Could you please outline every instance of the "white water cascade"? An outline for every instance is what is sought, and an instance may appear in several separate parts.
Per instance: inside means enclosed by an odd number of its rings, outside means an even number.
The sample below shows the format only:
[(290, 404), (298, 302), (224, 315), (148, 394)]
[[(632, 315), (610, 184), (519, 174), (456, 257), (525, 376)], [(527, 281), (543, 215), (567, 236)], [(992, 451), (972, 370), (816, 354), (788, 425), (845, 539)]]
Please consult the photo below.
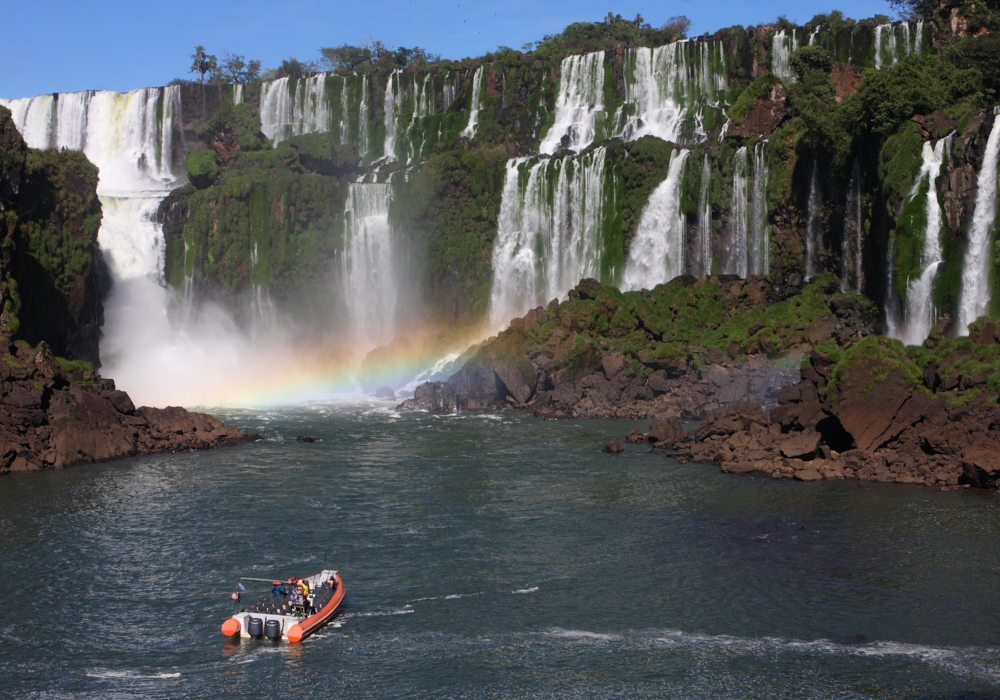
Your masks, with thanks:
[(997, 204), (998, 155), (1000, 155), (1000, 118), (996, 117), (991, 129), (978, 178), (978, 189), (972, 223), (968, 235), (968, 245), (964, 256), (958, 327), (961, 333), (967, 333), (969, 325), (978, 318), (988, 314), (993, 291), (991, 283), (992, 246)]
[(790, 57), (798, 48), (798, 41), (794, 29), (789, 36), (784, 29), (775, 33), (772, 39), (772, 72), (780, 79), (787, 82), (795, 82), (795, 77), (790, 65)]
[(770, 230), (767, 217), (767, 209), (766, 190), (769, 174), (766, 158), (766, 149), (767, 141), (762, 141), (754, 146), (753, 157), (753, 184), (751, 194), (750, 213), (749, 256), (749, 273), (767, 275), (770, 271)]
[(889, 23), (877, 25), (875, 32), (875, 68), (878, 70), (884, 67), (890, 67), (910, 55), (918, 55), (922, 54), (923, 21), (919, 19), (916, 23), (902, 22), (894, 25)]
[(863, 271), (863, 263), (862, 256), (864, 225), (862, 207), (860, 162), (856, 160), (852, 172), (844, 213), (844, 226), (842, 238), (841, 281), (841, 292), (849, 292), (860, 293), (862, 285)]
[(343, 292), (352, 338), (367, 349), (388, 343), (394, 339), (396, 319), (396, 308), (399, 295), (398, 274), (394, 264), (394, 237), (388, 214), (393, 187), (389, 184), (350, 183), (348, 191), (345, 214), (345, 250), (343, 260)]
[(233, 88), (233, 104), (236, 105), (243, 103), (244, 99), (243, 90), (244, 92), (244, 87), (242, 83), (236, 83), (232, 86)]
[[(368, 135), (367, 76), (334, 76), (326, 74), (319, 74), (308, 78), (296, 79), (282, 78), (261, 83), (260, 104), (261, 132), (275, 145), (289, 138), (306, 134), (332, 132), (336, 134), (341, 145), (354, 144), (360, 157), (364, 157), (368, 149)], [(351, 82), (356, 85), (360, 81), (360, 100), (354, 100), (351, 96)], [(339, 82), (341, 87), (332, 96), (327, 94), (328, 82)], [(336, 110), (331, 113), (331, 100), (335, 106), (339, 102)], [(239, 93), (242, 98), (242, 90), (240, 85)], [(356, 134), (355, 139), (351, 137), (352, 132)]]
[(541, 153), (552, 154), (561, 148), (565, 136), (568, 140), (568, 149), (579, 152), (594, 142), (600, 121), (604, 116), (603, 94), (604, 88), (604, 51), (586, 54), (569, 56), (562, 60), (559, 87), (556, 102), (556, 112), (554, 122), (543, 139), (539, 149)]
[(422, 120), (434, 113), (435, 102), (432, 75), (428, 72), (422, 81), (418, 81), (415, 75), (408, 76), (398, 69), (392, 73), (387, 81), (384, 102), (384, 117), (385, 133), (383, 159), (388, 163), (400, 159), (402, 150), (402, 157), (407, 164), (420, 157), (422, 150), (423, 138), (415, 139), (413, 132), (422, 125)]
[(807, 216), (805, 246), (806, 246), (805, 275), (805, 281), (813, 280), (818, 271), (818, 252), (820, 247), (819, 232), (821, 227), (820, 210), (821, 206), (818, 182), (818, 172), (815, 160), (811, 168), (810, 185), (807, 204)]
[(460, 85), (460, 71), (451, 71), (443, 78), (442, 95), (442, 107), (443, 111), (447, 111), (450, 106), (454, 101), (458, 93)]
[(698, 222), (696, 237), (695, 265), (694, 274), (698, 276), (711, 274), (712, 268), (712, 212), (709, 197), (711, 178), (711, 171), (707, 152), (703, 157), (699, 199)]
[(917, 345), (923, 343), (937, 319), (932, 296), (934, 283), (939, 267), (943, 263), (940, 236), (942, 217), (936, 182), (952, 141), (952, 135), (939, 140), (933, 148), (929, 142), (924, 143), (922, 151), (922, 165), (909, 197), (917, 197), (925, 181), (927, 185), (926, 222), (923, 247), (920, 259), (921, 274), (919, 278), (909, 280), (907, 287), (907, 300), (902, 340), (908, 345)]
[(329, 131), (330, 118), (326, 96), (326, 74), (320, 74), (313, 77), (293, 80), (286, 77), (261, 84), (260, 101), (260, 114), (263, 133), (276, 145), (287, 138), (304, 134)]
[(476, 68), (471, 89), (471, 101), (469, 115), (469, 121), (465, 129), (461, 132), (461, 136), (470, 140), (474, 138), (478, 124), (478, 117), (481, 107), (483, 87), (482, 86), (482, 81), (484, 70), (483, 66)]
[(652, 193), (641, 215), (634, 238), (631, 243), (621, 286), (622, 291), (634, 291), (653, 288), (659, 284), (666, 283), (684, 273), (684, 262), (685, 218), (679, 209), (685, 164), (691, 151), (675, 150), (670, 161), (667, 176)]
[(748, 169), (747, 146), (737, 149), (732, 161), (733, 179), (728, 236), (725, 243), (722, 267), (723, 274), (733, 274), (745, 278), (748, 273), (747, 239), (748, 235), (748, 213), (747, 208)]
[(648, 48), (625, 49), (625, 102), (614, 117), (614, 135), (630, 141), (649, 134), (674, 143), (695, 143), (704, 139), (703, 114), (705, 106), (718, 106), (728, 85), (722, 42), (678, 41), (652, 49)]
[[(495, 328), (554, 298), (562, 298), (584, 277), (600, 278), (605, 177), (605, 148), (598, 148), (582, 156), (540, 160), (532, 166), (526, 158), (508, 160), (493, 256), (494, 273), (490, 304), (490, 322)], [(525, 168), (527, 177), (521, 185)]]

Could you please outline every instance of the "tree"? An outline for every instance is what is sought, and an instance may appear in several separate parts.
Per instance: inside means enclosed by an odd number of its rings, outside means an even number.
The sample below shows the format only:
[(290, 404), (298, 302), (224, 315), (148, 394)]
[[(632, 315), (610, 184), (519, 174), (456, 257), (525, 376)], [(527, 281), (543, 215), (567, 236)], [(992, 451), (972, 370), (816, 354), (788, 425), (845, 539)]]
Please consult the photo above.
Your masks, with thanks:
[(190, 56), (193, 61), (189, 72), (198, 73), (200, 83), (204, 84), (206, 74), (213, 74), (217, 69), (217, 58), (213, 55), (208, 55), (203, 45), (199, 45), (195, 47), (195, 52)]
[(662, 29), (676, 35), (676, 38), (685, 38), (691, 26), (691, 20), (685, 16), (675, 16), (668, 19), (666, 23), (663, 25)]
[(282, 61), (280, 68), (278, 69), (279, 77), (286, 77), (292, 79), (298, 79), (306, 76), (306, 75), (314, 72), (314, 66), (302, 62), (294, 58), (290, 58)]
[(364, 66), (371, 65), (373, 58), (373, 53), (370, 48), (363, 46), (353, 46), (345, 44), (338, 47), (324, 48), (319, 49), (322, 56), (321, 62), (335, 72), (354, 72)]
[(887, 0), (893, 8), (901, 17), (909, 19), (916, 19), (921, 18), (928, 19), (932, 19), (939, 6), (938, 0)]
[(227, 49), (223, 53), (223, 59), (221, 65), (217, 70), (217, 77), (225, 82), (234, 83), (247, 83), (251, 82), (259, 77), (261, 65), (260, 61), (252, 60), (248, 62), (244, 56), (231, 53)]

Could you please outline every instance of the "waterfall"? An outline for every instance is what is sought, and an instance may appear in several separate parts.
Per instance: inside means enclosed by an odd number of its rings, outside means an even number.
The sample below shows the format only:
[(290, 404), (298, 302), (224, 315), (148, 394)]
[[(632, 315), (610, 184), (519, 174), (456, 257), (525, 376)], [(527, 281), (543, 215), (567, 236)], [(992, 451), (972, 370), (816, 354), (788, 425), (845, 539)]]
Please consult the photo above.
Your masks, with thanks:
[(817, 25), (810, 34), (808, 41), (808, 45), (811, 46), (815, 45), (815, 41), (818, 34), (820, 30), (821, 25)]
[(256, 336), (272, 331), (276, 323), (276, 310), (270, 296), (270, 290), (268, 286), (257, 282), (255, 273), (259, 260), (258, 242), (254, 241), (250, 254), (251, 269), (250, 274), (251, 287), (250, 308), (250, 329), (252, 334)]
[(863, 270), (862, 265), (862, 255), (863, 221), (860, 168), (860, 162), (855, 160), (844, 212), (844, 227), (842, 239), (841, 283), (841, 292), (849, 292), (860, 293), (862, 285)]
[(387, 163), (400, 158), (401, 152), (406, 164), (420, 157), (423, 151), (424, 136), (414, 133), (414, 129), (420, 129), (423, 125), (423, 120), (434, 113), (434, 97), (432, 74), (427, 73), (422, 81), (418, 81), (415, 74), (406, 74), (398, 69), (392, 73), (387, 81), (384, 102), (384, 115), (385, 133), (383, 157)]
[(902, 22), (895, 25), (888, 23), (878, 25), (875, 30), (875, 55), (874, 60), (876, 69), (893, 66), (899, 61), (911, 55), (918, 55), (922, 54), (923, 21), (920, 20), (912, 24), (908, 22)]
[(233, 86), (233, 104), (238, 105), (244, 102), (243, 93), (244, 87), (242, 83), (235, 83)]
[(750, 215), (749, 256), (749, 274), (770, 274), (770, 244), (767, 211), (766, 189), (769, 174), (766, 158), (766, 149), (767, 141), (762, 141), (754, 146), (753, 157), (753, 181)]
[(562, 298), (584, 277), (600, 278), (605, 176), (605, 148), (598, 148), (581, 156), (541, 160), (532, 165), (526, 157), (508, 160), (493, 255), (494, 270), (490, 304), (490, 321), (495, 328), (553, 298)]
[(961, 296), (958, 327), (960, 332), (967, 333), (969, 325), (981, 316), (988, 315), (992, 294), (991, 273), (993, 256), (992, 245), (997, 202), (997, 163), (1000, 152), (1000, 119), (995, 116), (994, 123), (991, 129), (978, 178), (978, 188), (972, 224), (970, 228), (963, 266)]
[(554, 122), (540, 144), (539, 152), (551, 154), (562, 148), (563, 138), (567, 139), (569, 149), (578, 152), (584, 149), (594, 141), (598, 130), (598, 119), (604, 116), (603, 96), (604, 86), (604, 51), (570, 56), (562, 59), (559, 88), (556, 100), (556, 112)]
[(712, 230), (711, 226), (712, 214), (709, 198), (709, 194), (711, 178), (711, 173), (708, 154), (703, 155), (699, 202), (699, 214), (696, 238), (696, 249), (695, 274), (699, 276), (711, 274), (712, 268), (712, 257), (711, 242)]
[(915, 345), (923, 343), (937, 319), (932, 297), (934, 284), (939, 266), (943, 263), (940, 233), (942, 216), (936, 182), (943, 163), (952, 141), (952, 135), (939, 140), (935, 146), (925, 141), (922, 151), (923, 164), (909, 196), (914, 197), (919, 194), (923, 183), (927, 182), (926, 225), (920, 263), (922, 271), (919, 278), (909, 280), (907, 287), (907, 300), (904, 331), (902, 339), (906, 344)]
[(451, 71), (444, 78), (443, 83), (442, 110), (446, 112), (456, 98), (459, 87), (459, 81), (460, 71)]
[(820, 244), (819, 240), (820, 218), (820, 205), (818, 181), (818, 172), (816, 163), (814, 160), (811, 171), (807, 208), (806, 241), (805, 280), (812, 280), (818, 272), (818, 262), (817, 255)]
[(667, 176), (652, 193), (641, 215), (634, 238), (631, 243), (624, 273), (622, 291), (633, 291), (654, 288), (657, 284), (665, 283), (683, 274), (684, 263), (685, 218), (680, 211), (681, 187), (684, 177), (684, 167), (690, 152), (686, 150), (675, 150), (670, 161)]
[(164, 88), (146, 88), (126, 93), (103, 91), (66, 93), (14, 100), (0, 100), (0, 104), (11, 109), (15, 124), (29, 147), (38, 149), (63, 148), (83, 151), (100, 170), (98, 193), (104, 196), (129, 196), (167, 192), (183, 182), (183, 176), (174, 162), (174, 117), (180, 115), (180, 89), (176, 85)]
[(389, 184), (350, 183), (345, 210), (345, 242), (343, 262), (343, 293), (352, 337), (369, 348), (389, 343), (394, 337), (398, 291), (397, 271), (394, 265), (394, 236), (389, 220), (389, 209), (393, 187)]
[(793, 29), (790, 36), (786, 35), (786, 30), (783, 29), (775, 33), (772, 39), (772, 72), (780, 79), (787, 82), (795, 82), (795, 77), (790, 65), (790, 57), (798, 48), (798, 40)]
[(312, 77), (294, 80), (287, 77), (261, 83), (260, 105), (261, 131), (276, 145), (287, 138), (304, 134), (330, 131), (330, 118), (326, 96), (326, 74), (320, 74)]
[(481, 66), (476, 69), (473, 80), (471, 91), (469, 121), (465, 129), (461, 132), (461, 136), (470, 140), (474, 138), (478, 123), (478, 115), (481, 107), (482, 95), (482, 80), (484, 68)]
[(737, 150), (732, 160), (733, 180), (729, 227), (722, 264), (723, 274), (733, 274), (745, 278), (748, 273), (748, 228), (747, 195), (748, 191), (747, 156), (747, 147), (743, 146)]
[[(331, 132), (337, 136), (340, 145), (355, 145), (359, 158), (364, 158), (368, 150), (368, 131), (367, 76), (341, 76), (320, 74), (312, 77), (299, 79), (282, 78), (261, 83), (260, 104), (261, 131), (275, 146), (289, 138), (306, 134)], [(242, 86), (236, 86), (239, 94), (242, 101)], [(356, 88), (360, 94), (358, 99), (353, 98)], [(335, 85), (339, 81), (339, 91)]]
[(647, 48), (624, 49), (625, 69), (624, 76), (625, 102), (614, 116), (614, 135), (630, 141), (649, 134), (671, 142), (695, 143), (706, 137), (702, 122), (704, 106), (718, 106), (728, 84), (721, 42), (679, 41), (653, 49)]

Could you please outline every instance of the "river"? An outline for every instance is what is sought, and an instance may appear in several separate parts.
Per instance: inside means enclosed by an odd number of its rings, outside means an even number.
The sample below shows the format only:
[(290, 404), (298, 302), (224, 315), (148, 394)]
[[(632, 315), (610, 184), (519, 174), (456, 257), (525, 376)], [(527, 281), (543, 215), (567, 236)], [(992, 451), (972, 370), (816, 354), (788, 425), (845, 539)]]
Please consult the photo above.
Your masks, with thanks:
[[(164, 455), (0, 478), (0, 695), (11, 697), (413, 697), (954, 698), (1000, 697), (1000, 616), (993, 601), (1000, 587), (998, 499), (989, 493), (850, 482), (791, 483), (720, 474), (713, 465), (681, 464), (632, 444), (619, 456), (598, 452), (604, 440), (642, 424), (622, 421), (547, 422), (513, 412), (443, 416), (395, 413), (390, 402), (359, 400), (288, 408), (215, 411), (223, 419), (264, 435), (258, 443), (218, 451)], [(315, 573), (325, 564), (341, 570), (348, 596), (336, 622), (300, 645), (226, 641), (220, 634), (236, 576), (283, 577)]]

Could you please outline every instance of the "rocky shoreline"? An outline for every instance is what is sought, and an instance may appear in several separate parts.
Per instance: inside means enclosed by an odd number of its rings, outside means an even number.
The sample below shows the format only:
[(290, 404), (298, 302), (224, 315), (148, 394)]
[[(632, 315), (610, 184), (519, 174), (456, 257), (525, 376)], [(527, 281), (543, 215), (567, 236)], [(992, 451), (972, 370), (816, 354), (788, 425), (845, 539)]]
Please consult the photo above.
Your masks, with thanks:
[(42, 342), (36, 349), (21, 341), (10, 346), (10, 354), (0, 359), (0, 384), (3, 388), (0, 403), (0, 475), (66, 467), (154, 453), (188, 451), (217, 448), (260, 439), (256, 433), (245, 433), (207, 414), (191, 412), (179, 407), (155, 408), (134, 406), (127, 393), (116, 389), (113, 380), (99, 378), (89, 369), (81, 369), (74, 363), (61, 363)]
[[(462, 369), (446, 382), (424, 383), (397, 410), (454, 411), (504, 408), (526, 410), (545, 419), (605, 417), (652, 420), (649, 434), (634, 429), (625, 442), (650, 442), (655, 449), (669, 449), (679, 461), (716, 462), (723, 472), (808, 481), (843, 478), (949, 487), (996, 487), (1000, 471), (1000, 382), (1000, 323), (983, 319), (973, 325), (969, 338), (945, 339), (939, 326), (922, 348), (906, 348), (898, 341), (875, 335), (877, 325), (871, 304), (857, 295), (841, 294), (829, 280), (783, 295), (763, 278), (681, 278), (650, 292), (622, 294), (586, 280), (565, 301), (534, 310), (482, 345)], [(683, 428), (681, 421), (704, 421), (693, 436)], [(604, 450), (618, 453), (623, 447), (616, 437)], [(685, 308), (699, 311), (684, 317)]]

